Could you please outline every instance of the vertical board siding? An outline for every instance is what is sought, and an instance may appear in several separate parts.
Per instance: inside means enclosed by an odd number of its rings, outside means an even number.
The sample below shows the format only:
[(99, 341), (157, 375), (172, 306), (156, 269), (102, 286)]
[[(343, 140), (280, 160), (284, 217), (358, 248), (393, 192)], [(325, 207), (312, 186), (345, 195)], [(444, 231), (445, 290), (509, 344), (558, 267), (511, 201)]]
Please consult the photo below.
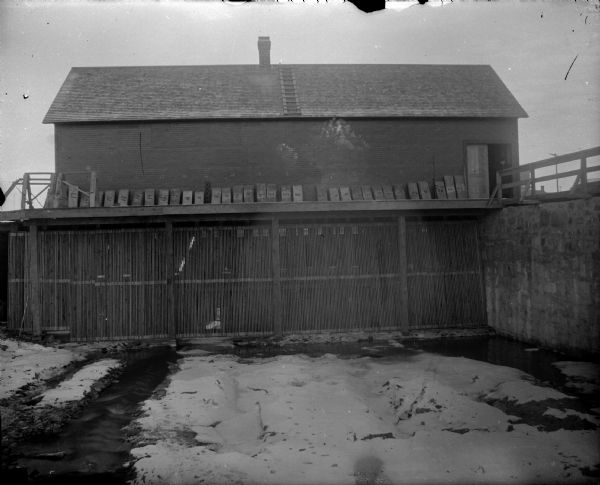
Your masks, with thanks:
[[(167, 270), (173, 269), (175, 330), (178, 337), (217, 335), (272, 333), (277, 329), (273, 307), (273, 258), (274, 236), (279, 245), (279, 276), (282, 305), (281, 331), (285, 332), (401, 329), (402, 314), (408, 312), (409, 329), (473, 327), (487, 324), (481, 274), (476, 221), (410, 221), (406, 222), (406, 235), (408, 308), (403, 308), (400, 296), (402, 281), (398, 222), (281, 223), (275, 236), (270, 225), (175, 227), (173, 231), (173, 260), (169, 261), (165, 228), (56, 231), (39, 231), (38, 257), (42, 331), (68, 331), (74, 341), (122, 339), (164, 338), (168, 336)], [(20, 231), (9, 236), (8, 329), (32, 332), (32, 320), (28, 302), (30, 297), (28, 235)]]
[(411, 329), (473, 327), (485, 325), (486, 321), (484, 295), (481, 283), (481, 272), (478, 253), (477, 222), (431, 221), (429, 222), (407, 222), (407, 240), (408, 266), (407, 271), (409, 299), (409, 321)]
[[(223, 334), (271, 333), (273, 327), (271, 301), (272, 272), (271, 265), (271, 232), (268, 226), (240, 227), (177, 228), (174, 232), (175, 301), (178, 336), (191, 336)], [(207, 329), (207, 325), (219, 321), (217, 328)]]
[(343, 331), (362, 329), (390, 328), (396, 326), (399, 320), (399, 310), (396, 303), (399, 281), (399, 268), (397, 234), (397, 225), (391, 224), (366, 224), (284, 225), (280, 231), (282, 296), (283, 300), (283, 332), (334, 330)]
[(8, 292), (7, 325), (9, 330), (31, 332), (32, 330), (32, 319), (27, 304), (28, 300), (29, 266), (27, 259), (28, 253), (27, 233), (23, 232), (9, 233), (8, 270)]

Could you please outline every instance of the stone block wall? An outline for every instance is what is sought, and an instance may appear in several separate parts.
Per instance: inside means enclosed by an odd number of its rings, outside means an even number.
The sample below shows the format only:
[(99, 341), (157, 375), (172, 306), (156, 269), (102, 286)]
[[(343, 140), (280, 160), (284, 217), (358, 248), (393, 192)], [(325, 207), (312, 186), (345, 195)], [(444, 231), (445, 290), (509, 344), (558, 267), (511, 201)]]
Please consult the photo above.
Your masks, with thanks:
[(543, 203), (536, 205), (508, 207), (487, 217), (482, 226), (483, 259), (486, 288), (488, 322), (497, 332), (534, 344), (571, 352), (600, 353), (600, 196), (586, 199)]

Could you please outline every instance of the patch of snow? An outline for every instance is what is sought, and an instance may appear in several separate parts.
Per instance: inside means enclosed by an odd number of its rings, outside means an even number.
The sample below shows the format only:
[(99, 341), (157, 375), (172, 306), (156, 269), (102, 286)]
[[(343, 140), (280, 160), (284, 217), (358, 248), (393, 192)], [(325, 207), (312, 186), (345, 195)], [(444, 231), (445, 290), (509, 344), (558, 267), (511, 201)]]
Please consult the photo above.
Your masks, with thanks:
[(43, 399), (36, 405), (41, 407), (46, 405), (59, 406), (64, 405), (70, 402), (82, 400), (89, 392), (94, 383), (108, 375), (113, 370), (121, 366), (121, 362), (115, 359), (105, 359), (87, 365), (75, 373), (71, 378), (61, 382), (58, 386), (43, 393)]
[(0, 399), (8, 398), (18, 389), (33, 382), (50, 378), (72, 362), (82, 358), (81, 354), (67, 350), (53, 347), (48, 347), (33, 343), (9, 339), (0, 339)]
[(585, 420), (596, 425), (600, 425), (600, 418), (587, 413), (582, 413), (575, 410), (569, 409), (561, 410), (553, 408), (549, 408), (542, 414), (545, 415), (554, 417), (558, 419), (565, 419), (571, 416), (575, 416), (583, 420)]
[(493, 394), (522, 402), (569, 397), (555, 390), (533, 385), (532, 378), (515, 369), (471, 360), (422, 353), (403, 361), (381, 361), (368, 358), (342, 359), (330, 354), (315, 358), (297, 354), (247, 362), (232, 356), (186, 356), (179, 360), (179, 370), (172, 375), (164, 396), (144, 402), (144, 415), (136, 421), (141, 428), (141, 444), (131, 452), (136, 459), (136, 483), (211, 483), (320, 484), (359, 483), (368, 473), (374, 474), (369, 483), (463, 482), (519, 482), (581, 481), (580, 467), (592, 466), (600, 460), (597, 431), (569, 431), (545, 432), (524, 424), (511, 425), (512, 417), (480, 399)]

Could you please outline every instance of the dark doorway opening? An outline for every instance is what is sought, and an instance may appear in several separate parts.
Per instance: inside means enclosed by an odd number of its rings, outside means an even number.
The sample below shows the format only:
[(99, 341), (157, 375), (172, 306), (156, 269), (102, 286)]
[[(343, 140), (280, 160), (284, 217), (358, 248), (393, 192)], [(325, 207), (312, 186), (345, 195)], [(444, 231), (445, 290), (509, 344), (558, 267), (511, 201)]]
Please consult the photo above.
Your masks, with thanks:
[[(496, 172), (507, 168), (512, 167), (511, 150), (511, 144), (488, 144), (489, 181), (490, 193), (492, 192), (496, 186)], [(511, 194), (504, 193), (504, 196), (508, 197), (512, 197), (512, 189), (510, 189)], [(509, 182), (505, 178), (504, 182)]]

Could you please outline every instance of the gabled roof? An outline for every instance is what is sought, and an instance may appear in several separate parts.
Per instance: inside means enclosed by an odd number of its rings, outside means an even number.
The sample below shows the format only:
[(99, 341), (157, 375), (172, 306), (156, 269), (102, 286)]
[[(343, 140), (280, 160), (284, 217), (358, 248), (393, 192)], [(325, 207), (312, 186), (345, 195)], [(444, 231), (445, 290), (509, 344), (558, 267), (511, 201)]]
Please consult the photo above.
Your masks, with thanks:
[(295, 82), (296, 97), (300, 113), (294, 117), (485, 117), (515, 118), (528, 116), (491, 67), (484, 65), (447, 65), (341, 64), (337, 65), (273, 65), (267, 68), (254, 65), (120, 67), (77, 67), (72, 69), (46, 115), (44, 123), (161, 120), (268, 118), (285, 118), (283, 106), (284, 90), (280, 73), (283, 67), (291, 69)]

